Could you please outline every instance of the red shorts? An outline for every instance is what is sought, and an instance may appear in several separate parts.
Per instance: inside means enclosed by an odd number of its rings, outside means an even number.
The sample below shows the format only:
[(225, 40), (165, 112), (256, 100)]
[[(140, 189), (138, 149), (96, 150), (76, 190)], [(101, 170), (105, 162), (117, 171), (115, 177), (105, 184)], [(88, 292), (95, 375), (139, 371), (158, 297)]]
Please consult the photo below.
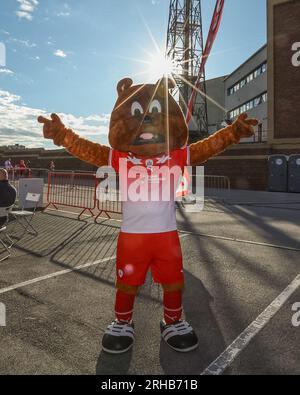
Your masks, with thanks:
[(165, 284), (172, 284), (183, 283), (184, 279), (183, 273), (182, 256), (179, 238), (177, 230), (172, 232), (153, 234), (132, 234), (121, 232), (118, 239), (117, 252), (117, 283), (133, 286), (139, 286), (144, 284), (148, 270), (151, 269), (153, 279), (156, 283)]

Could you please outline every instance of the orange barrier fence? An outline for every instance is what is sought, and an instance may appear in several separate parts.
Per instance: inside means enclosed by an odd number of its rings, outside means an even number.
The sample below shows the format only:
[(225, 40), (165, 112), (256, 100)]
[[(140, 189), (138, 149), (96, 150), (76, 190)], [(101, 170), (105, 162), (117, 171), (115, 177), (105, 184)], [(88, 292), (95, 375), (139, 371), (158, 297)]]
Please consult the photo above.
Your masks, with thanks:
[(96, 207), (96, 193), (97, 181), (94, 173), (76, 173), (50, 172), (48, 176), (47, 204), (46, 208), (52, 205), (57, 209), (57, 206), (64, 206), (82, 209), (78, 217), (79, 219), (87, 210), (93, 217), (94, 215), (93, 211)]
[(109, 218), (111, 218), (110, 214), (122, 214), (122, 204), (120, 200), (120, 194), (119, 190), (109, 190), (109, 191), (105, 188), (101, 188), (99, 184), (97, 187), (97, 208), (99, 212), (95, 218), (95, 222), (97, 222), (97, 220), (103, 213)]

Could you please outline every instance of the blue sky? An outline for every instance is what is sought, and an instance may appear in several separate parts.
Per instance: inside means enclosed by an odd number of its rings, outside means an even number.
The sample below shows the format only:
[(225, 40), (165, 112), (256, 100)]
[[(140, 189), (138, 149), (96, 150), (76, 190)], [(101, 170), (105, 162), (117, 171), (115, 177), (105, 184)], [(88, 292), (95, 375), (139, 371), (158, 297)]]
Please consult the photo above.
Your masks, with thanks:
[[(149, 77), (141, 74), (145, 69), (145, 64), (132, 59), (146, 60), (149, 52), (155, 52), (146, 24), (150, 29), (157, 43), (163, 48), (166, 40), (169, 5), (169, 0), (14, 0), (1, 0), (0, 21), (0, 41), (6, 45), (6, 66), (0, 69), (0, 145), (6, 143), (22, 143), (28, 146), (42, 146), (53, 148), (51, 144), (41, 139), (41, 127), (35, 123), (35, 116), (41, 112), (46, 113), (57, 112), (61, 114), (65, 122), (76, 129), (79, 133), (95, 141), (106, 142), (109, 119), (109, 115), (116, 99), (116, 83), (125, 76), (131, 76), (137, 84)], [(225, 8), (221, 28), (206, 69), (208, 78), (224, 75), (231, 72), (266, 42), (266, 9), (265, 0), (225, 0)], [(206, 37), (216, 0), (203, 0), (203, 13), (204, 35)]]

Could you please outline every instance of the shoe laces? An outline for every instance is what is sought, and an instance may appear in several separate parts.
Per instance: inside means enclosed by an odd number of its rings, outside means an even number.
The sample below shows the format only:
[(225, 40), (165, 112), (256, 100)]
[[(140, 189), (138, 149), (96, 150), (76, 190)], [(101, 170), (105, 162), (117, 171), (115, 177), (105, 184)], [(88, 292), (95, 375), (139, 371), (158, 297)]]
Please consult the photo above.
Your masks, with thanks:
[(113, 336), (124, 336), (128, 337), (128, 336), (133, 338), (134, 336), (134, 330), (132, 324), (127, 322), (122, 322), (115, 320), (108, 326), (105, 332), (105, 334), (107, 334)]
[(184, 335), (189, 334), (193, 332), (193, 328), (191, 326), (187, 321), (183, 320), (173, 324), (167, 325), (162, 333), (163, 337), (166, 337), (167, 339), (177, 335)]

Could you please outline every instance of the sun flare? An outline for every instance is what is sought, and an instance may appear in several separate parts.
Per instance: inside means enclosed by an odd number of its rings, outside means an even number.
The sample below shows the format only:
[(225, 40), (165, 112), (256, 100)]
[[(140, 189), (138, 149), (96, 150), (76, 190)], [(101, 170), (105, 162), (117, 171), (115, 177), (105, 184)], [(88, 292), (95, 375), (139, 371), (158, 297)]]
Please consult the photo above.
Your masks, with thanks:
[(158, 52), (149, 56), (149, 61), (147, 62), (149, 65), (149, 69), (147, 73), (148, 75), (149, 73), (149, 79), (150, 79), (154, 82), (163, 77), (172, 77), (172, 75), (176, 73), (176, 65), (175, 63), (172, 59), (167, 57), (163, 52)]

